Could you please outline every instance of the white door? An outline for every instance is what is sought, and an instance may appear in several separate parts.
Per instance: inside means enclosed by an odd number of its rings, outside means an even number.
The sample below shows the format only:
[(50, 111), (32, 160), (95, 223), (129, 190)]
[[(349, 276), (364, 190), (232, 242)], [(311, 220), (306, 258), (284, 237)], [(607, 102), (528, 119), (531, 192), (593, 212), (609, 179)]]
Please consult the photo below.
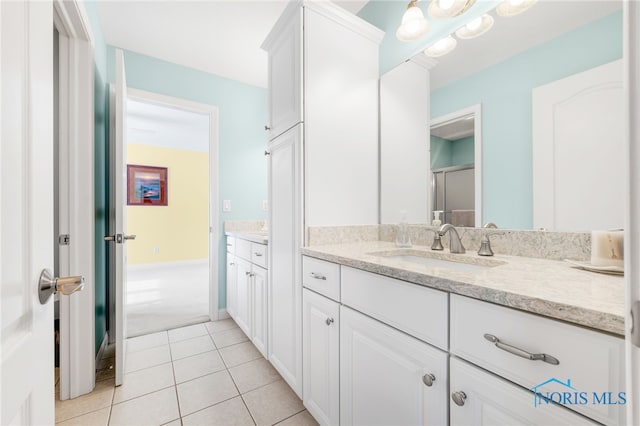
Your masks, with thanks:
[(251, 289), (253, 304), (253, 323), (251, 329), (251, 339), (258, 350), (262, 353), (265, 358), (268, 357), (267, 346), (267, 336), (268, 332), (267, 323), (267, 301), (268, 283), (267, 270), (253, 264), (252, 269), (252, 289)]
[(387, 425), (447, 425), (447, 362), (448, 354), (369, 317), (345, 307), (340, 307), (340, 422), (341, 426), (356, 425), (380, 426)]
[(51, 2), (2, 2), (0, 6), (0, 92), (1, 96), (0, 153), (1, 190), (0, 194), (0, 273), (1, 330), (0, 357), (0, 425), (42, 425), (54, 423), (54, 368), (53, 297), (41, 305), (37, 289), (40, 272), (45, 268), (53, 270), (53, 118), (52, 76), (53, 22)]
[(585, 232), (595, 229), (623, 228), (624, 222), (625, 188), (624, 149), (624, 123), (622, 71), (622, 61), (618, 60), (533, 89), (532, 96), (533, 130), (533, 229), (544, 228), (553, 230)]
[(598, 424), (561, 406), (552, 404), (534, 405), (534, 394), (501, 378), (456, 358), (452, 357), (450, 361), (450, 390), (451, 394), (450, 409), (450, 426), (506, 426), (529, 425), (595, 425)]
[(115, 382), (118, 386), (123, 384), (126, 359), (126, 315), (125, 311), (126, 303), (126, 241), (135, 237), (126, 234), (127, 229), (126, 218), (127, 192), (126, 109), (127, 96), (125, 71), (123, 53), (120, 49), (115, 51), (116, 82), (111, 91), (111, 121), (110, 128), (112, 136), (111, 140), (112, 146), (111, 167), (111, 199), (110, 236), (104, 238), (110, 241), (114, 260), (112, 264), (113, 284), (115, 288), (115, 314), (114, 323), (111, 327), (111, 333), (115, 329), (116, 361)]
[(303, 288), (303, 401), (306, 408), (321, 425), (338, 425), (340, 421), (339, 405), (340, 401), (339, 386), (339, 303)]

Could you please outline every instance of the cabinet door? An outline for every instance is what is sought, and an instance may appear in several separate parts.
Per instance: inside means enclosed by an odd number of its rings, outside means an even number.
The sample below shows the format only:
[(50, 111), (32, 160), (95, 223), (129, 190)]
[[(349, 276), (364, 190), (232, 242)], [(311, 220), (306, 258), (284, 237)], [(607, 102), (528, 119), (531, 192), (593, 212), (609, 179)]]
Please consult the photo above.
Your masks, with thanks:
[(303, 401), (306, 408), (321, 425), (329, 425), (338, 426), (339, 420), (339, 304), (307, 289), (303, 289), (303, 364), (304, 368)]
[(342, 306), (340, 312), (340, 422), (342, 426), (351, 425), (397, 425), (446, 425), (448, 407), (447, 384), (447, 357), (446, 353), (362, 314)]
[(269, 319), (268, 324), (269, 360), (298, 396), (302, 397), (302, 370), (301, 309), (302, 305), (301, 284), (301, 263), (300, 248), (302, 244), (301, 178), (301, 153), (302, 125), (298, 125), (277, 138), (269, 145), (270, 153), (269, 159), (270, 239), (268, 248), (269, 272)]
[(251, 315), (252, 311), (251, 278), (252, 271), (250, 263), (240, 258), (236, 258), (237, 270), (237, 297), (236, 322), (247, 336), (251, 336)]
[[(475, 426), (489, 425), (493, 426), (542, 425), (595, 425), (596, 423), (561, 406), (548, 404), (535, 406), (533, 393), (461, 360), (451, 356), (450, 365), (450, 388), (452, 395), (452, 400), (450, 404), (450, 421), (452, 426), (466, 425)], [(458, 400), (462, 405), (455, 404), (453, 397), (456, 392)], [(464, 392), (464, 397), (460, 399), (460, 394)]]
[(227, 312), (232, 318), (236, 319), (237, 313), (237, 265), (235, 256), (227, 251), (226, 279), (226, 308)]
[(258, 350), (266, 357), (268, 356), (267, 347), (267, 336), (268, 332), (267, 323), (267, 297), (268, 285), (267, 270), (253, 264), (252, 269), (252, 288), (253, 310), (252, 314), (253, 319), (251, 339)]
[(268, 47), (268, 76), (270, 120), (269, 127), (269, 140), (273, 139), (302, 121), (302, 16), (302, 8), (298, 8), (296, 12), (274, 37)]

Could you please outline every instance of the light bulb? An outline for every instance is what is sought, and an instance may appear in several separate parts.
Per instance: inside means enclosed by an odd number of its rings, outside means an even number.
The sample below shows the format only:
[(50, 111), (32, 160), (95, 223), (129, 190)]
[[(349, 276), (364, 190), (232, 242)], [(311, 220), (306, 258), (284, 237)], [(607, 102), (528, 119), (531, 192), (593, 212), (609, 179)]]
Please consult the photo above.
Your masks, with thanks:
[(402, 18), (401, 24), (396, 33), (396, 37), (401, 41), (412, 41), (416, 40), (428, 32), (429, 28), (429, 22), (425, 19), (421, 9), (416, 6), (410, 6), (405, 12)]
[(455, 0), (438, 0), (438, 3), (441, 9), (447, 10), (451, 8), (453, 5)]
[(525, 0), (509, 0), (510, 5), (516, 7), (521, 5), (524, 1)]
[(482, 22), (482, 16), (476, 18), (467, 24), (466, 25), (467, 28), (471, 31), (475, 31), (481, 26)]

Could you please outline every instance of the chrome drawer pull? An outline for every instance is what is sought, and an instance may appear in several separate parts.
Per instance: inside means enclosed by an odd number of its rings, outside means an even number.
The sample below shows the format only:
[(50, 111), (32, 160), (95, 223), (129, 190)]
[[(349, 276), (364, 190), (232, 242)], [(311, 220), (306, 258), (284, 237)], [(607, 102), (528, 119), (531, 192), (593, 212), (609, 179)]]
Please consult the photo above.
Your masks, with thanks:
[(310, 275), (312, 278), (322, 280), (326, 280), (326, 277), (323, 275), (318, 273), (312, 272), (311, 271)]
[(334, 321), (334, 319), (332, 318), (327, 318), (325, 322), (327, 326), (330, 326)]
[(254, 252), (254, 255), (257, 257), (262, 257), (263, 255), (263, 254), (258, 252)]
[(496, 336), (489, 334), (484, 334), (484, 338), (490, 342), (494, 343), (496, 347), (517, 356), (527, 359), (535, 361), (539, 360), (553, 365), (559, 365), (560, 361), (556, 358), (547, 354), (535, 354), (528, 352), (524, 350), (508, 344), (501, 342)]

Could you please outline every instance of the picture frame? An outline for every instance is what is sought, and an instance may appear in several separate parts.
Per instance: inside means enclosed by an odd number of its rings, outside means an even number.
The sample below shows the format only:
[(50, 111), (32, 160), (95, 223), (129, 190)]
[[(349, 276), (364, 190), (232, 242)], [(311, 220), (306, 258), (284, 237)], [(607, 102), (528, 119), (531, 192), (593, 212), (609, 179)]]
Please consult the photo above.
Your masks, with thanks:
[(168, 206), (168, 172), (166, 167), (161, 167), (141, 165), (133, 165), (127, 165), (127, 205), (136, 206)]

